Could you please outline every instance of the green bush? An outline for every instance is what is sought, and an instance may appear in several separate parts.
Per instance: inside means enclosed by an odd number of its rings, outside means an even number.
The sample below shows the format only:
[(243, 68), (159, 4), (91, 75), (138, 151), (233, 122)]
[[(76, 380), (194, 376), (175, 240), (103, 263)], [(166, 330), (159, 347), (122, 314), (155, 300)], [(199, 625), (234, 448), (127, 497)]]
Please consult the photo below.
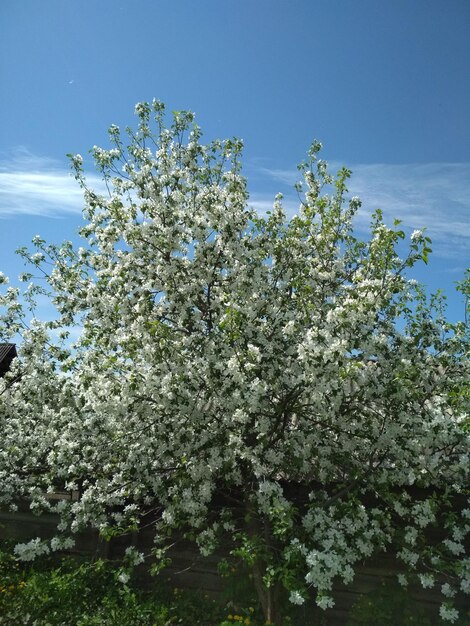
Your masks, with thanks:
[(101, 560), (87, 561), (66, 557), (59, 559), (43, 559), (26, 568), (9, 551), (0, 551), (0, 624), (7, 626), (168, 626), (174, 624), (182, 626), (213, 626), (219, 624), (227, 613), (221, 606), (203, 596), (165, 588), (160, 581), (152, 589), (142, 590), (133, 579), (122, 575), (122, 570)]

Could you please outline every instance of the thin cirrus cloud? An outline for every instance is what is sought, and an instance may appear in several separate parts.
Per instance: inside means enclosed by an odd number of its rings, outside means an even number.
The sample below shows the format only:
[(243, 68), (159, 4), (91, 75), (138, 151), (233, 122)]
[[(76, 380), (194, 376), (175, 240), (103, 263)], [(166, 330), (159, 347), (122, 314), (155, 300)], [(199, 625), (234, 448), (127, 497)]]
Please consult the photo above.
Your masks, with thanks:
[[(433, 248), (438, 256), (459, 258), (468, 262), (470, 246), (470, 163), (430, 163), (426, 164), (357, 164), (351, 167), (352, 175), (348, 183), (349, 193), (360, 197), (363, 204), (357, 216), (356, 226), (360, 230), (365, 230), (369, 224), (372, 213), (378, 208), (382, 209), (387, 223), (391, 223), (394, 218), (402, 220), (404, 228), (415, 229), (424, 228), (433, 240)], [(277, 183), (282, 187), (281, 191), (291, 189), (300, 176), (297, 170), (263, 168), (257, 168), (260, 175)], [(266, 209), (273, 202), (257, 193), (254, 198), (253, 206)], [(294, 196), (286, 193), (286, 208), (289, 213), (297, 209), (299, 202), (294, 200)], [(333, 172), (340, 166), (333, 162), (329, 168)]]
[[(71, 174), (67, 169), (51, 159), (34, 155), (25, 149), (21, 148), (7, 158), (0, 159), (0, 218), (15, 215), (30, 215), (50, 217), (59, 217), (74, 213), (80, 213), (83, 207), (83, 192)], [(87, 177), (91, 187), (102, 187), (102, 181), (95, 175)]]
[[(439, 256), (458, 258), (462, 261), (468, 262), (470, 246), (470, 163), (431, 163), (427, 164), (357, 164), (351, 167), (353, 173), (348, 185), (350, 194), (360, 196), (363, 202), (355, 223), (360, 231), (366, 229), (373, 211), (378, 207), (383, 210), (386, 221), (390, 223), (395, 218), (401, 219), (405, 228), (413, 229), (426, 228), (433, 241), (433, 248)], [(74, 213), (79, 214), (83, 207), (83, 192), (71, 174), (64, 166), (51, 159), (34, 155), (22, 147), (7, 159), (0, 159), (0, 218), (15, 215), (30, 215), (54, 217), (62, 217)], [(290, 216), (297, 211), (299, 203), (292, 186), (299, 178), (299, 171), (291, 169), (274, 169), (256, 166), (251, 168), (257, 180), (257, 188), (272, 188), (269, 194), (253, 191), (250, 198), (250, 205), (262, 213), (272, 207), (274, 193), (281, 190), (285, 193), (284, 205)], [(104, 192), (102, 179), (96, 175), (86, 175), (90, 187)], [(332, 162), (330, 170), (334, 171), (340, 166)]]

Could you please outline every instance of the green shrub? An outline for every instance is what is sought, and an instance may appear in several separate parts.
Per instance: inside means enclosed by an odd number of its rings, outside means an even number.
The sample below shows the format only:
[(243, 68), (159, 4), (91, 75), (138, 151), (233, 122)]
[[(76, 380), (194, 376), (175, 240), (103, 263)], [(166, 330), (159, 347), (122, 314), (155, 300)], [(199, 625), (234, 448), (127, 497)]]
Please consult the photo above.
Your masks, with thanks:
[(141, 589), (133, 578), (122, 577), (122, 570), (101, 560), (87, 561), (69, 557), (58, 559), (43, 558), (27, 568), (8, 551), (0, 551), (0, 625), (5, 626), (168, 626), (174, 624), (182, 626), (216, 626), (226, 614), (222, 607), (204, 596), (165, 588), (160, 581), (148, 590)]

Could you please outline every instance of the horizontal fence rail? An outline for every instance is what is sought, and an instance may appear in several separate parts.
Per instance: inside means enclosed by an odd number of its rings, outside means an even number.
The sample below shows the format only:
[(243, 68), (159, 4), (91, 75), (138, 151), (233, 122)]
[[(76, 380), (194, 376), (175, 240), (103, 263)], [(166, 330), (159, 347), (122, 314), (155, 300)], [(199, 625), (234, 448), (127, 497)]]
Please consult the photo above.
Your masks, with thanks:
[[(174, 544), (168, 553), (171, 563), (155, 579), (149, 576), (146, 569), (140, 566), (138, 573), (142, 586), (154, 585), (160, 581), (175, 588), (196, 591), (217, 598), (222, 596), (225, 581), (218, 571), (218, 562), (229, 555), (222, 550), (210, 556), (202, 556), (195, 545), (181, 536), (174, 536)], [(355, 568), (356, 576), (350, 585), (336, 584), (333, 591), (335, 606), (324, 613), (312, 603), (308, 603), (301, 610), (305, 611), (302, 626), (318, 623), (320, 615), (323, 623), (333, 626), (347, 624), (351, 608), (359, 599), (383, 586), (396, 587), (397, 574), (404, 569), (391, 554), (384, 553), (379, 556), (366, 560)], [(90, 530), (76, 534), (76, 547), (70, 554), (117, 560), (122, 557), (126, 548), (131, 545), (145, 554), (149, 554), (153, 546), (154, 535), (151, 526), (133, 533), (116, 537), (106, 542), (95, 531)], [(55, 535), (58, 519), (56, 515), (49, 514), (35, 515), (29, 509), (26, 503), (22, 503), (17, 512), (0, 511), (0, 539), (21, 542), (38, 537), (46, 539)], [(433, 624), (440, 624), (439, 616), (439, 607), (442, 599), (435, 589), (424, 589), (420, 587), (411, 587), (410, 592), (417, 609), (426, 613)], [(465, 597), (457, 603), (465, 609)]]

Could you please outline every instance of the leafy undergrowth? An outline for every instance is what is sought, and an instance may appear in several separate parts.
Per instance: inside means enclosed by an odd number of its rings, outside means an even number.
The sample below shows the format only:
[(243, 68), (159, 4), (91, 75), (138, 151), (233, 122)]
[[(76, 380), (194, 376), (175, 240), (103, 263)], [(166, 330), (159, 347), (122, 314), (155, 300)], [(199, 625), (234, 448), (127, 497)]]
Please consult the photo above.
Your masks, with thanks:
[(175, 624), (182, 626), (218, 626), (227, 616), (226, 609), (202, 594), (193, 594), (166, 588), (158, 581), (152, 589), (142, 590), (132, 578), (126, 579), (119, 569), (101, 560), (94, 561), (65, 558), (58, 560), (44, 559), (26, 567), (9, 552), (0, 552), (0, 624), (11, 626), (167, 626)]

